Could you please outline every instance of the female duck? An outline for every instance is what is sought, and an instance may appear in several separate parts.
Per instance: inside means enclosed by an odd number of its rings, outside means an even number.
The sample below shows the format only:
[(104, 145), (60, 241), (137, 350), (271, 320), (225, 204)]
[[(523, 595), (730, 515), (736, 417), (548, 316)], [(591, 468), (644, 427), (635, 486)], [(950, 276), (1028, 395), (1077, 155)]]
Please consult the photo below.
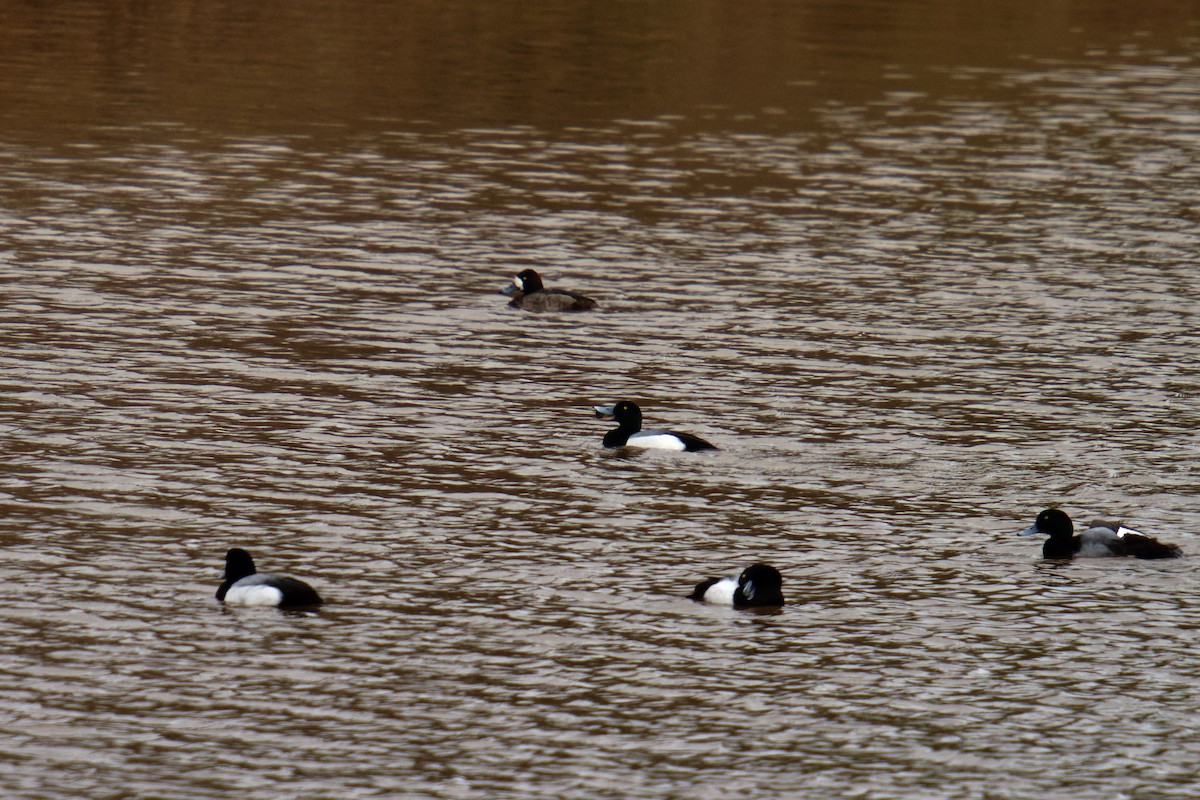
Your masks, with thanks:
[(663, 449), (678, 451), (689, 451), (716, 450), (715, 446), (706, 441), (692, 435), (667, 431), (642, 431), (642, 414), (637, 404), (630, 401), (620, 401), (611, 406), (593, 406), (598, 419), (616, 419), (618, 427), (607, 432), (603, 439), (603, 446), (607, 448), (616, 448), (624, 446)]
[(1065, 512), (1057, 509), (1047, 509), (1040, 513), (1032, 526), (1020, 532), (1020, 535), (1044, 534), (1049, 536), (1043, 547), (1043, 557), (1047, 559), (1067, 559), (1075, 557), (1110, 557), (1131, 556), (1144, 559), (1180, 558), (1183, 554), (1177, 546), (1160, 542), (1154, 538), (1114, 523), (1093, 522), (1090, 527), (1079, 534), (1074, 533), (1073, 522)]
[(234, 548), (227, 551), (224, 581), (216, 591), (216, 599), (229, 605), (240, 606), (268, 606), (285, 607), (312, 606), (321, 604), (322, 600), (315, 590), (306, 583), (290, 576), (270, 573), (257, 573), (253, 560), (248, 552), (240, 548)]
[(569, 291), (545, 289), (539, 274), (534, 269), (526, 269), (516, 275), (509, 286), (502, 290), (504, 294), (512, 296), (509, 306), (529, 311), (550, 311), (563, 312), (591, 310), (598, 305), (593, 299)]
[(689, 599), (699, 602), (731, 606), (735, 608), (768, 607), (776, 607), (785, 605), (781, 587), (782, 579), (777, 569), (766, 564), (756, 563), (745, 569), (738, 577), (711, 578), (697, 584)]

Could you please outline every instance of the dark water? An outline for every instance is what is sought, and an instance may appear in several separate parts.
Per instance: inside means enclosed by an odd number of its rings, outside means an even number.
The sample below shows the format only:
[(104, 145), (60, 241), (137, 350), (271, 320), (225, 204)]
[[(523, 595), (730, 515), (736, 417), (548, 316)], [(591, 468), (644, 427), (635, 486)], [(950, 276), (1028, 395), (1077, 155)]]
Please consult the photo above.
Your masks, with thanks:
[[(1197, 449), (1200, 282), (1200, 5), (1189, 3), (706, 2), (702, 3), (11, 3), (0, 13), (0, 365), (4, 456), (0, 526), (0, 792), (7, 798), (427, 797), (458, 798), (1193, 798), (1200, 792)], [(1084, 520), (1107, 515), (1180, 544), (1192, 560), (1041, 563), (1038, 543), (1013, 535), (1050, 503)], [(223, 609), (212, 600), (225, 548), (246, 546), (265, 568), (302, 574), (332, 601), (319, 614)], [(714, 454), (607, 453), (591, 404), (636, 398), (650, 421), (703, 436), (722, 448)], [(702, 607), (681, 598), (699, 578), (732, 572), (758, 559), (781, 568), (790, 605), (773, 616)], [(537, 316), (510, 310), (497, 291), (526, 266), (602, 301), (594, 315)]]

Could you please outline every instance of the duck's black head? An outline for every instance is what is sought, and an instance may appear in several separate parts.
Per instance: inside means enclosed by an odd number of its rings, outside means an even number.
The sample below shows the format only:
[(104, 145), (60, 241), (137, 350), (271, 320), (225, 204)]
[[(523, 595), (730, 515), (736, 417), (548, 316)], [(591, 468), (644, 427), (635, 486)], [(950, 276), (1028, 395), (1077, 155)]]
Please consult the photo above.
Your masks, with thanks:
[(223, 576), (224, 580), (231, 583), (256, 573), (256, 569), (252, 558), (246, 550), (239, 548), (233, 548), (227, 551), (225, 570)]
[(1041, 511), (1032, 526), (1020, 532), (1022, 536), (1037, 534), (1047, 535), (1056, 540), (1069, 539), (1073, 536), (1073, 524), (1069, 516), (1061, 510), (1052, 508)]
[(603, 419), (614, 419), (622, 429), (630, 429), (635, 432), (641, 430), (642, 416), (640, 409), (636, 403), (622, 400), (611, 406), (594, 406), (597, 417)]
[(542, 290), (544, 287), (540, 276), (534, 269), (525, 269), (515, 275), (510, 285), (501, 291), (505, 294), (512, 295), (520, 294), (523, 295), (529, 295)]
[(738, 587), (734, 596), (734, 605), (739, 606), (781, 606), (785, 604), (782, 592), (782, 577), (778, 570), (766, 564), (756, 563), (745, 569), (738, 578)]

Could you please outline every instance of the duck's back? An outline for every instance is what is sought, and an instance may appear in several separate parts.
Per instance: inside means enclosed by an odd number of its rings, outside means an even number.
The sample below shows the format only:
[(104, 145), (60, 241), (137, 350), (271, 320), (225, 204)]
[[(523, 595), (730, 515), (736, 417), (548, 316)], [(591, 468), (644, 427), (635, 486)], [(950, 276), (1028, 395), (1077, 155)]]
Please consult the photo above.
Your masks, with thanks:
[(1122, 534), (1122, 540), (1128, 555), (1143, 559), (1154, 559), (1177, 558), (1182, 557), (1183, 553), (1179, 547), (1175, 545), (1161, 542), (1154, 538), (1137, 532), (1125, 529)]
[(1080, 557), (1109, 557), (1126, 555), (1125, 543), (1115, 530), (1102, 526), (1098, 526), (1090, 528), (1075, 536), (1076, 545), (1076, 554)]
[(564, 290), (550, 289), (543, 289), (538, 291), (515, 298), (510, 302), (511, 306), (530, 311), (581, 311), (595, 309), (598, 303), (590, 298)]
[(1126, 556), (1144, 559), (1178, 558), (1182, 556), (1182, 551), (1177, 546), (1161, 542), (1154, 538), (1115, 523), (1093, 522), (1091, 527), (1075, 537), (1078, 543), (1077, 556), (1084, 557)]
[(689, 434), (669, 432), (683, 443), (685, 451), (692, 452), (707, 450), (718, 450), (716, 446), (698, 437)]
[(321, 604), (322, 600), (315, 590), (305, 582), (287, 575), (267, 573), (256, 573), (236, 581), (228, 590), (223, 599), (229, 605), (252, 606), (300, 606)]

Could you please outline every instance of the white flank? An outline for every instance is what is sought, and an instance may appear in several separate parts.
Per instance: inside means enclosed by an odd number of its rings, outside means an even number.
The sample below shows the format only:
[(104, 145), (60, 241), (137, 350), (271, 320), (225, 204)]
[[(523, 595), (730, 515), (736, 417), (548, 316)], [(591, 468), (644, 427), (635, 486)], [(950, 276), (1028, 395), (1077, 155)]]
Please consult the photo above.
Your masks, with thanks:
[(274, 586), (258, 584), (246, 586), (240, 586), (230, 587), (223, 601), (228, 605), (241, 606), (278, 606), (283, 597), (282, 591)]
[(732, 577), (728, 577), (722, 579), (707, 589), (703, 597), (704, 602), (713, 604), (726, 605), (732, 606), (734, 594), (738, 586), (737, 578)]
[(671, 434), (659, 433), (657, 434), (636, 434), (630, 437), (626, 444), (632, 447), (661, 449), (677, 451), (685, 451), (685, 445), (679, 438)]

